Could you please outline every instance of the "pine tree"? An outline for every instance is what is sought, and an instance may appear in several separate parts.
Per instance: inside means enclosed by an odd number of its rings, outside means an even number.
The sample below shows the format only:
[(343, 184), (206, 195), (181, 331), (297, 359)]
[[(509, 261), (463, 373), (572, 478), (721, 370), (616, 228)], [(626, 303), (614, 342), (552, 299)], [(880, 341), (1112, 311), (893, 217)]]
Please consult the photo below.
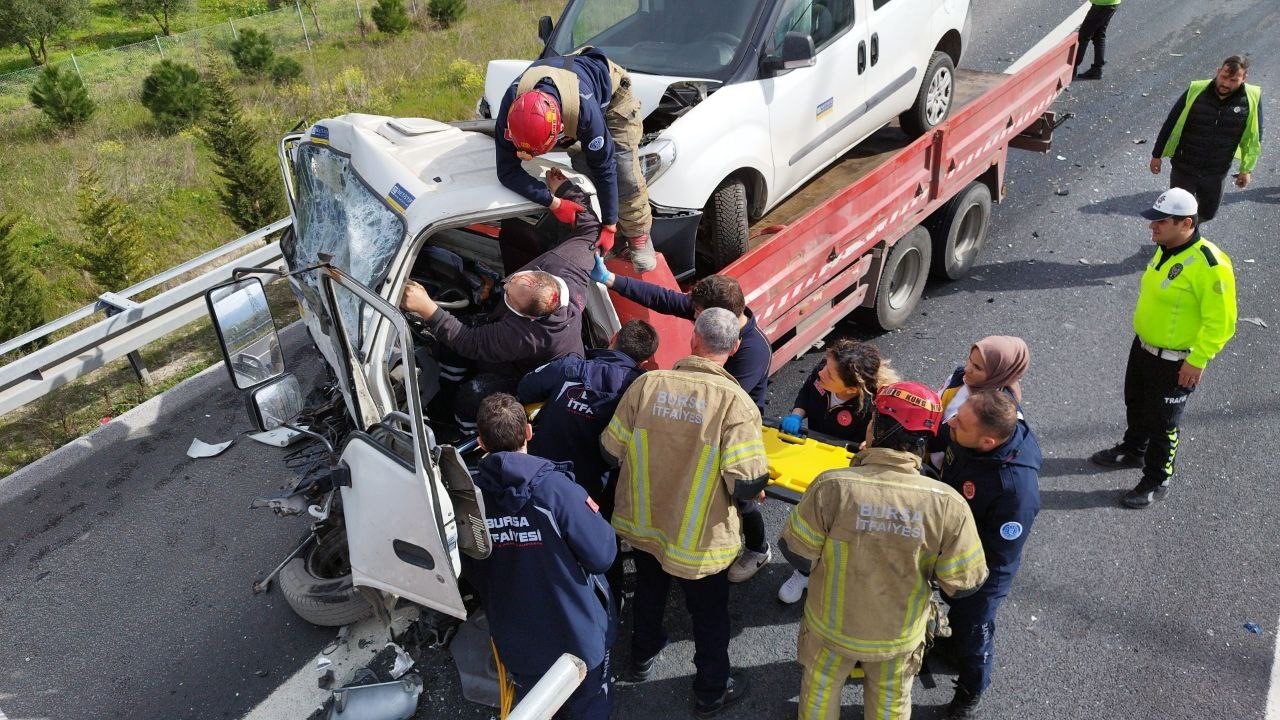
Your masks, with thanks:
[(215, 70), (205, 78), (212, 102), (201, 126), (201, 134), (214, 153), (214, 161), (220, 176), (227, 182), (219, 191), (220, 202), (225, 213), (245, 232), (256, 230), (282, 217), (285, 211), (278, 173), (272, 165), (261, 159), (258, 153), (259, 137), (241, 113), (240, 105), (221, 71)]
[(264, 74), (268, 71), (275, 59), (275, 53), (269, 36), (257, 30), (249, 28), (239, 31), (237, 39), (232, 42), (229, 49), (234, 62), (238, 69), (247, 74), (254, 75)]
[(438, 24), (445, 29), (460, 19), (466, 8), (466, 0), (430, 0), (428, 5), (427, 14)]
[(404, 31), (409, 27), (410, 21), (403, 0), (377, 0), (376, 5), (371, 9), (370, 13), (376, 25), (381, 32), (394, 35)]
[(13, 232), (16, 218), (0, 216), (0, 340), (9, 340), (44, 323), (45, 287), (18, 246), (18, 241)]
[(96, 105), (90, 97), (79, 75), (74, 70), (64, 69), (56, 65), (45, 66), (30, 90), (29, 97), (30, 101), (55, 123), (63, 127), (69, 127), (87, 120), (96, 109)]
[(199, 118), (207, 106), (208, 94), (195, 68), (183, 63), (169, 60), (160, 60), (143, 81), (140, 102), (151, 111), (156, 122), (164, 131), (172, 133), (190, 125)]
[(82, 232), (82, 242), (78, 250), (77, 259), (79, 267), (88, 272), (104, 291), (119, 291), (144, 279), (149, 262), (144, 236), (136, 221), (124, 204), (104, 191), (100, 176), (93, 168), (85, 168), (79, 173), (78, 219)]

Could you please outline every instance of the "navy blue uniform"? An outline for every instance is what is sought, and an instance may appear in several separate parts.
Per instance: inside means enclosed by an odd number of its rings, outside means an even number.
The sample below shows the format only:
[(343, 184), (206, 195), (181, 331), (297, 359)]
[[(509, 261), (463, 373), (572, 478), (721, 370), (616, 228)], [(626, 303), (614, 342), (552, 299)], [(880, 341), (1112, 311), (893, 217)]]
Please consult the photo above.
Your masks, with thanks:
[(951, 607), (949, 617), (953, 632), (952, 641), (958, 666), (958, 682), (973, 695), (980, 694), (990, 683), (994, 647), (995, 617), (1000, 604), (1009, 591), (1020, 563), (1022, 550), (1040, 507), (1038, 474), (1042, 461), (1042, 453), (1037, 439), (1024, 420), (1019, 419), (1012, 438), (988, 453), (979, 453), (951, 442), (947, 448), (940, 478), (965, 497), (974, 516), (989, 570), (988, 579), (975, 594), (961, 598), (947, 600)]
[[(734, 377), (763, 413), (765, 405), (769, 371), (772, 354), (769, 342), (757, 325), (751, 311), (746, 309), (747, 323), (740, 329), (740, 344), (738, 350), (725, 362), (724, 369)], [(682, 318), (692, 321), (694, 317), (692, 300), (688, 295), (637, 279), (617, 275), (611, 288), (624, 297), (647, 308), (663, 314)]]
[[(604, 110), (612, 99), (613, 90), (608, 61), (600, 51), (592, 49), (572, 57), (572, 70), (579, 79), (580, 108), (577, 135), (598, 194), (603, 224), (612, 225), (618, 222), (617, 170), (614, 155), (614, 142), (605, 122)], [(517, 156), (514, 144), (505, 137), (507, 118), (519, 81), (518, 76), (502, 98), (495, 120), (496, 169), (499, 180), (505, 187), (540, 205), (550, 206), (552, 196), (547, 187), (524, 170)], [(559, 91), (548, 79), (535, 84), (534, 89), (550, 94), (560, 106), (561, 101)], [(530, 66), (547, 65), (559, 66), (564, 59), (556, 57), (536, 61)]]
[(603, 574), (613, 562), (616, 552), (614, 531), (584, 490), (571, 479), (567, 466), (515, 451), (490, 454), (481, 460), (475, 482), (483, 494), (493, 550), (485, 561), (463, 556), (464, 572), (480, 594), (497, 651), (523, 695), (562, 653), (569, 652), (583, 660), (592, 671), (565, 705), (572, 718), (607, 718), (611, 707), (608, 653), (613, 633), (610, 594)]
[(794, 407), (804, 411), (809, 430), (858, 444), (865, 439), (867, 427), (873, 416), (874, 409), (872, 395), (864, 392), (846, 401), (833, 403), (834, 395), (818, 385), (818, 374), (827, 360), (823, 360), (817, 364), (801, 387), (796, 397)]
[(605, 519), (611, 517), (613, 504), (613, 488), (618, 472), (606, 463), (599, 448), (599, 437), (608, 424), (623, 393), (643, 371), (631, 357), (617, 349), (588, 350), (586, 359), (576, 355), (566, 356), (550, 363), (525, 376), (519, 383), (517, 396), (521, 403), (545, 402), (537, 417), (534, 435), (528, 446), (529, 453), (549, 460), (572, 463), (575, 479), (600, 506)]

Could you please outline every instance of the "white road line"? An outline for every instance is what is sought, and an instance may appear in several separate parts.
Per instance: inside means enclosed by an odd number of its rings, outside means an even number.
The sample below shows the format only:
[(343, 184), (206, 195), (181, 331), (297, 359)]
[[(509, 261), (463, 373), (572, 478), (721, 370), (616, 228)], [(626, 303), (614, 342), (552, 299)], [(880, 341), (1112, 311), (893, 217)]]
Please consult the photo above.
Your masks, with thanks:
[(1277, 629), (1275, 645), (1266, 708), (1264, 716), (1265, 720), (1280, 720), (1280, 622), (1277, 622)]
[(1050, 47), (1057, 44), (1068, 35), (1075, 32), (1091, 4), (1086, 1), (1061, 23), (1047, 34), (1036, 44), (1005, 70), (1005, 74), (1014, 74), (1039, 56)]

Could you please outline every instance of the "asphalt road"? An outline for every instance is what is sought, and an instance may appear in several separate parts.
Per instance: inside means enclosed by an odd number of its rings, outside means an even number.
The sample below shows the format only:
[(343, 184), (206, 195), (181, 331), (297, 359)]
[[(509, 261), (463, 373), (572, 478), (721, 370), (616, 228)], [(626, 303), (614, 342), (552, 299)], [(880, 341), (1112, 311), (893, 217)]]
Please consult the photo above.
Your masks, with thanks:
[[(1137, 471), (1095, 472), (1084, 458), (1116, 441), (1122, 428), (1121, 382), (1138, 275), (1152, 248), (1145, 222), (1135, 216), (1168, 182), (1146, 171), (1151, 142), (1169, 106), (1190, 79), (1209, 76), (1225, 56), (1245, 50), (1255, 58), (1249, 79), (1270, 91), (1280, 86), (1275, 35), (1280, 9), (1273, 0), (1229, 0), (1213, 3), (1123, 3), (1112, 24), (1105, 80), (1073, 84), (1056, 108), (1077, 115), (1058, 130), (1052, 154), (1011, 156), (1007, 200), (996, 208), (988, 248), (971, 278), (930, 287), (917, 315), (902, 331), (878, 335), (848, 324), (835, 331), (875, 342), (905, 377), (940, 383), (975, 340), (989, 334), (1020, 334), (1033, 350), (1023, 405), (1046, 451), (1041, 485), (1043, 506), (1015, 586), (999, 617), (996, 679), (984, 702), (990, 718), (1259, 718), (1265, 713), (1280, 600), (1274, 590), (1279, 504), (1267, 463), (1275, 436), (1280, 280), (1267, 268), (1280, 216), (1280, 182), (1272, 140), (1248, 190), (1228, 190), (1222, 211), (1206, 231), (1235, 261), (1241, 318), (1260, 318), (1266, 326), (1241, 321), (1235, 338), (1210, 366), (1186, 413), (1175, 486), (1169, 496), (1145, 512), (1119, 508), (1118, 493), (1137, 482)], [(11, 718), (240, 718), (333, 637), (294, 618), (278, 595), (251, 596), (248, 586), (288, 551), (304, 528), (245, 508), (289, 479), (279, 451), (241, 440), (216, 460), (191, 460), (184, 456), (190, 439), (226, 440), (247, 427), (240, 400), (219, 368), (25, 472), (0, 481), (0, 709)], [(725, 718), (794, 717), (800, 670), (793, 660), (799, 606), (782, 607), (773, 596), (790, 569), (777, 557), (758, 577), (734, 590), (732, 659), (746, 670), (755, 690)], [(1076, 3), (1059, 0), (982, 1), (975, 8), (977, 39), (964, 64), (998, 71), (1074, 9)], [(648, 684), (618, 686), (617, 718), (682, 717), (689, 700), (691, 641), (677, 593), (669, 616), (673, 640)], [(419, 717), (490, 718), (494, 711), (461, 701), (441, 675)], [(782, 414), (818, 355), (812, 353), (774, 376), (769, 411)], [(934, 690), (916, 686), (917, 718), (939, 718), (951, 687), (940, 667)], [(788, 507), (773, 501), (764, 509), (771, 538), (776, 536)], [(845, 718), (860, 717), (861, 688), (851, 683), (845, 690)], [(1280, 117), (1273, 95), (1263, 94), (1268, 116)], [(1246, 620), (1260, 624), (1260, 636), (1243, 630)]]

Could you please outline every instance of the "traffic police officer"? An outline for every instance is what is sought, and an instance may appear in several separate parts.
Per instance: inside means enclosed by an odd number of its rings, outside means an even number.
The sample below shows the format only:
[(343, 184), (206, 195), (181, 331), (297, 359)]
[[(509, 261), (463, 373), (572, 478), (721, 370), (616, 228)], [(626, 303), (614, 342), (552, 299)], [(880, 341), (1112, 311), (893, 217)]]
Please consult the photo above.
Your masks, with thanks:
[(955, 694), (948, 708), (948, 719), (956, 720), (975, 717), (980, 696), (990, 683), (993, 660), (996, 612), (1011, 586), (1020, 563), (1022, 550), (1040, 507), (1038, 474), (1043, 458), (1037, 438), (1021, 417), (1016, 403), (1007, 392), (991, 388), (974, 392), (949, 421), (949, 442), (941, 469), (941, 480), (964, 496), (975, 519), (990, 575), (978, 592), (963, 598), (950, 598), (951, 656), (958, 673)]
[(1127, 427), (1121, 443), (1091, 455), (1092, 462), (1109, 468), (1143, 467), (1142, 481), (1122, 497), (1122, 504), (1134, 509), (1149, 507), (1158, 491), (1166, 491), (1173, 472), (1179, 437), (1178, 423), (1190, 394), (1200, 382), (1205, 366), (1219, 353), (1235, 332), (1237, 314), (1235, 280), (1230, 257), (1198, 233), (1196, 200), (1188, 191), (1174, 187), (1160, 195), (1152, 208), (1141, 214), (1150, 220), (1152, 239), (1159, 247), (1143, 273), (1133, 319), (1135, 336), (1128, 358), (1124, 387)]
[(693, 629), (695, 714), (708, 718), (746, 695), (746, 676), (730, 670), (729, 653), (728, 569), (739, 551), (739, 516), (735, 502), (754, 499), (769, 480), (759, 410), (722, 364), (738, 345), (738, 319), (723, 308), (709, 308), (695, 320), (691, 355), (677, 362), (672, 370), (651, 371), (637, 379), (625, 393), (600, 441), (604, 454), (621, 465), (612, 524), (619, 535), (636, 549), (636, 579), (631, 680), (645, 680), (667, 639), (662, 621), (672, 577), (682, 586)]
[(1241, 161), (1234, 185), (1241, 188), (1247, 187), (1259, 156), (1263, 129), (1261, 91), (1258, 86), (1245, 83), (1249, 62), (1244, 56), (1231, 56), (1224, 61), (1214, 79), (1194, 81), (1171, 109), (1153, 145), (1150, 169), (1153, 174), (1160, 174), (1163, 157), (1171, 157), (1170, 187), (1180, 187), (1192, 193), (1197, 199), (1199, 219), (1204, 222), (1214, 219), (1221, 200), (1225, 179), (1234, 157)]
[(615, 232), (620, 230), (630, 250), (632, 263), (637, 273), (654, 269), (657, 259), (649, 237), (652, 221), (646, 184), (637, 153), (643, 132), (639, 99), (630, 91), (630, 78), (626, 70), (606, 58), (598, 49), (586, 48), (569, 56), (544, 58), (533, 63), (504, 94), (495, 120), (496, 171), (502, 185), (534, 202), (548, 207), (561, 222), (571, 225), (579, 204), (573, 200), (553, 197), (546, 187), (525, 171), (520, 162), (560, 147), (568, 148), (574, 167), (590, 175), (598, 191), (603, 223), (599, 241), (602, 253), (611, 249)]
[(911, 716), (911, 679), (921, 666), (930, 614), (930, 581), (954, 598), (976, 591), (987, 577), (987, 567), (972, 514), (958, 492), (919, 473), (927, 439), (937, 433), (943, 411), (936, 392), (919, 382), (897, 382), (882, 388), (875, 398), (876, 414), (867, 433), (867, 449), (857, 455), (851, 468), (826, 471), (815, 478), (790, 516), (778, 544), (795, 568), (811, 573), (811, 582), (799, 633), (797, 659), (804, 666), (798, 712), (802, 720), (836, 720), (840, 713), (840, 690), (857, 661), (865, 671), (864, 718), (897, 720)]

